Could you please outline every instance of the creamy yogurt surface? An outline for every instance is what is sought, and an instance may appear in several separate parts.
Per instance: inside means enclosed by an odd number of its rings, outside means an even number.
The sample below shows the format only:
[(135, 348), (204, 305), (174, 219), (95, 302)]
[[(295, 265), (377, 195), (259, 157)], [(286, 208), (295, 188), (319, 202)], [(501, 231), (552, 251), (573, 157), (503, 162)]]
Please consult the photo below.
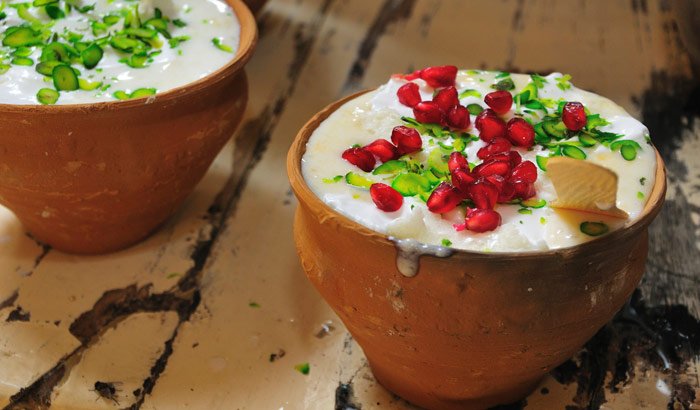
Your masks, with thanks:
[[(574, 101), (583, 103), (589, 115), (599, 114), (597, 134), (619, 141), (629, 141), (611, 147), (611, 143), (583, 146), (574, 132), (560, 139), (553, 139), (549, 145), (536, 143), (530, 148), (515, 148), (525, 162), (563, 154), (554, 145), (572, 145), (585, 154), (585, 159), (614, 171), (618, 176), (617, 207), (630, 214), (627, 220), (588, 213), (553, 209), (549, 205), (557, 196), (553, 184), (543, 169), (537, 166), (536, 196), (524, 202), (498, 203), (494, 208), (502, 217), (502, 224), (493, 231), (479, 233), (466, 230), (459, 231), (454, 227), (464, 222), (468, 204), (464, 203), (445, 214), (433, 213), (426, 206), (425, 195), (405, 196), (401, 208), (393, 212), (384, 212), (375, 205), (366, 187), (356, 186), (348, 182), (347, 175), (359, 176), (374, 183), (392, 184), (396, 175), (364, 172), (341, 157), (343, 151), (353, 146), (364, 146), (380, 138), (389, 139), (394, 127), (408, 124), (401, 117), (415, 117), (412, 109), (399, 102), (396, 91), (409, 81), (397, 75), (378, 89), (347, 102), (320, 124), (309, 140), (302, 161), (302, 173), (310, 189), (329, 206), (353, 220), (380, 233), (399, 239), (413, 239), (429, 245), (486, 252), (537, 251), (573, 246), (596, 238), (580, 228), (583, 222), (602, 224), (612, 232), (639, 217), (654, 184), (656, 157), (646, 127), (609, 99), (578, 89), (570, 83), (570, 77), (555, 73), (545, 77), (471, 70), (459, 70), (455, 82), (461, 105), (488, 108), (483, 97), (494, 90), (494, 86), (505, 80), (512, 81), (511, 93), (516, 96), (528, 87), (538, 86), (538, 97), (527, 105), (514, 102), (510, 112), (502, 116), (505, 121), (517, 115), (537, 125), (545, 116), (556, 117), (560, 102)], [(456, 133), (440, 138), (421, 130), (422, 149), (399, 159), (418, 164), (428, 164), (431, 156), (444, 158), (454, 150)], [(471, 115), (471, 125), (463, 135), (473, 136), (462, 151), (472, 166), (481, 162), (476, 153), (487, 143), (475, 137), (480, 133), (473, 125), (475, 116)], [(418, 85), (422, 101), (430, 100), (436, 91), (421, 79), (412, 79)], [(621, 156), (619, 145), (634, 145), (635, 158)]]
[[(223, 0), (43, 0), (32, 2), (11, 0), (0, 5), (0, 104), (70, 104), (104, 102), (152, 95), (185, 85), (207, 76), (225, 65), (233, 59), (239, 44), (240, 28), (238, 20), (230, 6)], [(64, 64), (74, 67), (79, 84), (76, 90), (63, 90), (55, 84), (52, 68), (57, 57)], [(94, 68), (85, 65), (83, 51), (92, 45), (99, 47), (103, 54)], [(34, 35), (35, 40), (24, 46), (27, 35), (7, 39), (17, 27), (26, 28), (23, 34)], [(58, 56), (44, 50), (49, 43), (60, 43)], [(51, 89), (58, 93), (57, 101), (53, 101)], [(41, 98), (38, 94), (41, 89), (48, 89)], [(72, 88), (72, 78), (68, 78), (68, 88)], [(42, 62), (50, 64), (39, 67)]]

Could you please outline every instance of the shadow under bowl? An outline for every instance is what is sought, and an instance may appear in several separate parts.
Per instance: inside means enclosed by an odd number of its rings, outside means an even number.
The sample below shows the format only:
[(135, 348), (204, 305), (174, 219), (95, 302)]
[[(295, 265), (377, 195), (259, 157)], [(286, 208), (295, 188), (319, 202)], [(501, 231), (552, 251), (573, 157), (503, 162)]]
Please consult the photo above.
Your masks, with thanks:
[(417, 276), (410, 278), (401, 275), (396, 268), (397, 248), (388, 238), (345, 217), (321, 201), (305, 183), (301, 170), (301, 162), (308, 140), (319, 124), (343, 104), (361, 94), (356, 94), (332, 104), (316, 115), (301, 129), (288, 154), (287, 168), (292, 187), (299, 201), (295, 220), (294, 235), (303, 268), (312, 283), (339, 316), (365, 353), (376, 378), (383, 386), (415, 404), (431, 409), (482, 409), (519, 400), (533, 390), (544, 375), (574, 355), (620, 309), (639, 283), (644, 270), (648, 247), (648, 226), (662, 207), (666, 186), (664, 165), (657, 152), (656, 182), (641, 218), (603, 237), (572, 247), (547, 251), (513, 253), (485, 253), (457, 250), (448, 258), (422, 256)]
[(36, 239), (62, 251), (83, 254), (105, 253), (125, 248), (147, 237), (171, 215), (192, 191), (241, 121), (247, 103), (248, 88), (244, 67), (252, 54), (258, 36), (254, 18), (242, 0), (227, 0), (240, 22), (240, 44), (236, 55), (230, 63), (210, 75), (187, 85), (143, 99), (87, 104), (46, 106), (0, 104), (0, 203), (13, 211)]

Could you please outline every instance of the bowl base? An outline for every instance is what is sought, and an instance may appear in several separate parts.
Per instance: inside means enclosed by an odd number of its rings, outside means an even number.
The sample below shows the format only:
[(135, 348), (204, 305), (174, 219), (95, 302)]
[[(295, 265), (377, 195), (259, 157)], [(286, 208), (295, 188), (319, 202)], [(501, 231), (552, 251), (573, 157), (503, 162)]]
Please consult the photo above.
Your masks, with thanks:
[(392, 375), (396, 373), (397, 369), (386, 369), (377, 363), (368, 359), (370, 367), (375, 378), (380, 385), (411, 403), (426, 409), (435, 410), (485, 410), (496, 406), (514, 403), (526, 397), (538, 387), (543, 377), (521, 383), (515, 388), (488, 396), (474, 397), (466, 397), (462, 399), (439, 397), (426, 391), (421, 391), (414, 386), (407, 386), (396, 381)]

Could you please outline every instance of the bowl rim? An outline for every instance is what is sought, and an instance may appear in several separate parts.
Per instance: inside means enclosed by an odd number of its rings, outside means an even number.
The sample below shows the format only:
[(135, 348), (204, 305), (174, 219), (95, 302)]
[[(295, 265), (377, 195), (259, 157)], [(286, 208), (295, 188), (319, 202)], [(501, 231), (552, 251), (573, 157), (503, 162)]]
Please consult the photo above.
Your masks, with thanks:
[(168, 102), (210, 86), (217, 83), (239, 71), (250, 59), (258, 39), (258, 32), (256, 20), (252, 13), (243, 0), (224, 0), (232, 8), (240, 26), (239, 39), (239, 45), (235, 55), (228, 63), (211, 73), (194, 81), (168, 90), (161, 93), (157, 93), (152, 97), (143, 97), (134, 99), (86, 103), (49, 105), (35, 104), (0, 104), (0, 112), (7, 113), (25, 113), (49, 115), (54, 114), (69, 114), (90, 111), (90, 112), (134, 107), (144, 105), (144, 102), (155, 97), (156, 102)]
[[(288, 152), (287, 159), (287, 171), (291, 186), (300, 202), (299, 206), (306, 206), (313, 214), (325, 214), (322, 220), (329, 216), (348, 228), (377, 243), (384, 245), (395, 246), (395, 242), (387, 235), (366, 227), (335, 210), (320, 199), (308, 186), (301, 171), (301, 164), (308, 140), (321, 123), (344, 104), (360, 96), (376, 90), (375, 88), (363, 90), (340, 99), (328, 105), (312, 117), (298, 132)], [(544, 250), (495, 252), (486, 252), (447, 247), (453, 251), (448, 258), (457, 257), (465, 257), (471, 259), (515, 259), (519, 260), (534, 259), (545, 257), (561, 257), (565, 258), (580, 253), (595, 252), (602, 246), (612, 241), (625, 240), (650, 224), (659, 212), (664, 202), (667, 186), (665, 165), (657, 149), (654, 147), (657, 161), (655, 183), (641, 215), (636, 219), (627, 223), (622, 227), (608, 234), (586, 242), (566, 247)], [(439, 258), (425, 253), (424, 257)]]

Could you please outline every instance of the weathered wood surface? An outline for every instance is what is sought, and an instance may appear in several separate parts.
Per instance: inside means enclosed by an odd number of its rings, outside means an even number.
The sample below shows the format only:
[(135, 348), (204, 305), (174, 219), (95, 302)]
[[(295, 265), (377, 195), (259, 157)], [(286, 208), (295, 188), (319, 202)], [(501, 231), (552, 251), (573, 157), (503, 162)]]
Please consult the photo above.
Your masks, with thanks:
[[(285, 153), (299, 127), (321, 107), (345, 94), (382, 83), (390, 73), (436, 64), (547, 73), (554, 70), (573, 74), (575, 83), (614, 98), (646, 123), (669, 168), (668, 203), (651, 229), (649, 261), (645, 278), (630, 307), (609, 324), (573, 359), (555, 370), (527, 400), (508, 408), (547, 409), (687, 409), (700, 407), (700, 239), (700, 98), (688, 49), (698, 48), (682, 1), (426, 0), (271, 0), (260, 17), (260, 44), (248, 68), (252, 93), (245, 122), (180, 213), (147, 242), (115, 255), (85, 258), (61, 254), (36, 244), (8, 211), (0, 208), (0, 408), (293, 409), (412, 408), (376, 384), (358, 346), (304, 278), (292, 243), (291, 224), (295, 205), (284, 171)], [(115, 400), (98, 396), (96, 381), (115, 383)], [(305, 377), (293, 366), (308, 362), (312, 371)]]

